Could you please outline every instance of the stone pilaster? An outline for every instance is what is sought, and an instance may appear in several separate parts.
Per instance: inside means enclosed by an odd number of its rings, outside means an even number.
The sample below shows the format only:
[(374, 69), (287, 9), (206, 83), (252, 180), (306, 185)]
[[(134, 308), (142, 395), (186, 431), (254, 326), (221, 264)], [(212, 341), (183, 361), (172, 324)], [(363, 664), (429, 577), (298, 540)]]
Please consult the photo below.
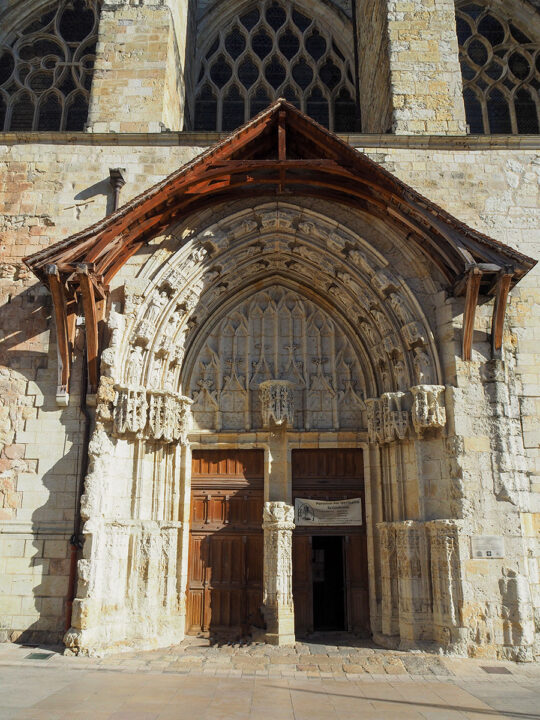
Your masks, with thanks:
[(399, 591), (399, 631), (402, 648), (414, 646), (418, 641), (432, 640), (432, 596), (430, 582), (429, 549), (425, 523), (410, 521), (405, 521), (394, 524), (396, 536), (397, 564)]
[[(180, 40), (186, 36), (186, 29), (176, 26), (187, 21), (187, 11), (183, 13), (175, 12), (160, 0), (134, 5), (129, 4), (125, 2), (106, 2), (101, 10), (95, 68), (89, 108), (88, 132), (160, 132), (164, 129), (182, 130), (184, 117), (184, 59)], [(187, 0), (179, 0), (178, 5), (188, 5)]]
[(265, 502), (263, 512), (264, 548), (264, 592), (263, 596), (265, 621), (267, 629), (266, 638), (269, 643), (277, 645), (291, 645), (295, 643), (294, 624), (294, 611), (292, 591), (292, 532), (294, 528), (294, 510), (292, 506), (283, 502)]
[(392, 132), (402, 134), (459, 135), (466, 133), (466, 126), (455, 22), (454, 0), (359, 0), (357, 13), (358, 17), (360, 55), (365, 61), (361, 69), (361, 98), (364, 132)]

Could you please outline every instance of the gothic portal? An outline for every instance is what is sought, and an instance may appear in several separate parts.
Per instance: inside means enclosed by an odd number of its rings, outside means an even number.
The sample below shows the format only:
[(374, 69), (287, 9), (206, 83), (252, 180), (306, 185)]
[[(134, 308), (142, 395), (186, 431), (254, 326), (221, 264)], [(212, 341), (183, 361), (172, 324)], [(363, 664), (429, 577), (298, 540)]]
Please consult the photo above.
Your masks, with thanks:
[(390, 647), (531, 660), (538, 656), (540, 412), (538, 362), (538, 253), (540, 32), (537, 14), (528, 0), (410, 0), (398, 13), (388, 0), (294, 0), (3, 0), (0, 4), (1, 233), (7, 256), (0, 262), (0, 594), (0, 640), (65, 643), (74, 653), (103, 653), (176, 644), (188, 634), (251, 638), (285, 646), (317, 632), (351, 633)]

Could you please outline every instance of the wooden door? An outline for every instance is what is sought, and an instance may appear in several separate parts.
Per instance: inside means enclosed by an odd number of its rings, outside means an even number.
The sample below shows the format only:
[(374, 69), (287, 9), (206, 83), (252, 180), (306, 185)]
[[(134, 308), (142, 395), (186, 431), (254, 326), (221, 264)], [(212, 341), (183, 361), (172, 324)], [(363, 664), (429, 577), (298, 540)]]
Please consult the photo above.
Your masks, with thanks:
[(369, 633), (369, 618), (367, 548), (365, 521), (365, 501), (363, 477), (363, 460), (362, 451), (358, 449), (312, 449), (306, 450), (293, 450), (292, 455), (292, 478), (293, 500), (298, 497), (322, 500), (337, 500), (361, 497), (365, 524), (358, 526), (320, 526), (316, 529), (298, 527), (293, 533), (293, 592), (295, 607), (296, 632), (300, 635), (313, 631), (312, 537), (316, 535), (338, 535), (343, 537), (344, 547), (345, 598), (347, 619), (346, 626), (350, 631), (361, 634)]
[(300, 636), (313, 631), (313, 610), (312, 587), (312, 549), (311, 536), (293, 534), (293, 552), (292, 556), (293, 568), (293, 592), (295, 615), (295, 632)]
[(224, 631), (245, 635), (251, 626), (263, 626), (260, 611), (262, 603), (263, 557), (262, 511), (263, 497), (263, 451), (193, 451), (190, 543), (187, 600), (187, 633), (194, 634), (201, 632)]

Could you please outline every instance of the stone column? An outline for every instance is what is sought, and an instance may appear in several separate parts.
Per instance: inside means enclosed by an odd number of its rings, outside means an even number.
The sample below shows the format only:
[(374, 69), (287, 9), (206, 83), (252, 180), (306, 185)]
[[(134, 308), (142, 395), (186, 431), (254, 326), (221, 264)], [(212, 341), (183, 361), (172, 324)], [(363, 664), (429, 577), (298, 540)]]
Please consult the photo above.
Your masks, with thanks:
[(106, 0), (101, 10), (95, 68), (90, 100), (88, 132), (160, 132), (166, 128), (177, 131), (183, 129), (185, 99), (184, 94), (185, 81), (184, 72), (186, 30), (188, 23), (188, 0), (177, 0), (169, 6), (162, 0), (141, 0), (136, 6), (125, 0)]
[(360, 0), (357, 4), (357, 22), (359, 29), (360, 57), (364, 59), (360, 73), (360, 84), (362, 119), (362, 131), (368, 132), (407, 134), (465, 135), (466, 125), (455, 21), (454, 0)]
[(294, 528), (294, 510), (292, 506), (283, 502), (265, 502), (263, 512), (264, 548), (264, 592), (263, 596), (264, 614), (267, 630), (266, 636), (267, 642), (276, 645), (291, 645), (295, 643), (294, 624), (294, 611), (292, 591), (292, 532)]

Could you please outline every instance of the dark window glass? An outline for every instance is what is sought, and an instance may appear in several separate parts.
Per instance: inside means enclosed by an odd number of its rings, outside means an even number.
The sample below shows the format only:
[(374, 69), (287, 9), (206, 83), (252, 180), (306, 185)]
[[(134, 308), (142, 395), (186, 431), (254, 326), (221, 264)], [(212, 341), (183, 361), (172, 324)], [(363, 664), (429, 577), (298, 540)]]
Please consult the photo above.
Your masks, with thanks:
[(32, 130), (33, 126), (34, 112), (34, 105), (32, 100), (28, 94), (22, 94), (16, 98), (12, 106), (11, 122), (10, 129), (14, 131)]
[(212, 65), (210, 72), (210, 76), (212, 80), (218, 88), (222, 87), (228, 82), (232, 75), (232, 68), (226, 61), (223, 55), (220, 55)]
[(355, 132), (357, 129), (356, 105), (350, 94), (347, 90), (342, 90), (335, 101), (334, 108), (335, 117), (334, 122), (336, 132), (346, 133)]
[(311, 82), (313, 78), (313, 71), (304, 58), (301, 58), (294, 66), (292, 72), (293, 77), (297, 84), (303, 89), (307, 88), (307, 87)]
[(494, 134), (509, 134), (512, 132), (510, 116), (507, 100), (500, 91), (495, 89), (490, 94), (487, 101), (487, 108), (490, 128), (490, 132)]
[(195, 131), (210, 131), (215, 130), (217, 121), (217, 101), (214, 95), (208, 86), (204, 86), (198, 96), (195, 107)]
[(243, 35), (237, 27), (232, 32), (228, 34), (225, 40), (225, 47), (230, 56), (234, 59), (238, 58), (244, 50), (246, 46), (246, 41)]
[(38, 129), (43, 131), (50, 130), (54, 131), (60, 126), (62, 113), (62, 107), (59, 98), (53, 93), (48, 96), (40, 103), (38, 119)]
[(252, 98), (250, 108), (250, 117), (253, 117), (268, 107), (271, 101), (269, 97), (264, 88), (261, 87), (256, 90), (255, 94)]
[(464, 98), (466, 117), (470, 130), (471, 134), (483, 134), (484, 130), (481, 105), (473, 90), (467, 89), (463, 92)]
[(323, 95), (320, 89), (316, 86), (307, 101), (307, 107), (306, 105), (307, 114), (323, 126), (328, 127), (329, 125), (329, 116), (328, 103), (326, 99)]
[(235, 85), (233, 86), (226, 95), (223, 102), (223, 118), (222, 122), (224, 131), (228, 131), (233, 130), (244, 123), (244, 100)]
[(255, 82), (258, 79), (259, 71), (252, 59), (248, 55), (244, 60), (239, 67), (238, 74), (239, 79), (246, 89), (249, 89)]
[(67, 108), (66, 119), (66, 131), (83, 131), (86, 122), (88, 111), (88, 106), (87, 99), (82, 94), (78, 93), (73, 99)]
[(265, 69), (265, 76), (270, 85), (276, 90), (285, 81), (286, 75), (286, 70), (276, 57), (275, 55)]
[(536, 105), (529, 91), (525, 89), (521, 89), (516, 93), (514, 101), (515, 110), (518, 129), (518, 133), (533, 134), (539, 133), (539, 126), (538, 115)]
[(496, 18), (491, 15), (487, 15), (478, 23), (478, 32), (490, 42), (492, 46), (496, 46), (500, 44), (504, 41), (505, 33), (503, 26)]

